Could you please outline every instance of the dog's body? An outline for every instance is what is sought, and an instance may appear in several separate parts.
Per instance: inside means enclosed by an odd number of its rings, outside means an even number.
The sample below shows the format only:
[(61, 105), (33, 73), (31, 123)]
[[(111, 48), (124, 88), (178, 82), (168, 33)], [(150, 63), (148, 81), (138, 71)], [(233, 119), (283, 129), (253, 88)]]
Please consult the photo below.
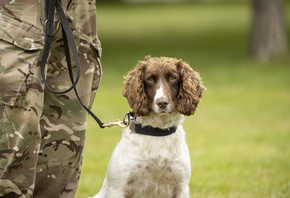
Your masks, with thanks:
[[(188, 197), (188, 184), (191, 171), (189, 153), (185, 141), (183, 128), (178, 122), (174, 121), (178, 125), (177, 129), (175, 133), (171, 135), (163, 137), (156, 137), (138, 134), (134, 133), (130, 127), (124, 129), (120, 143), (116, 147), (111, 159), (108, 169), (107, 177), (104, 183), (101, 191), (96, 198), (121, 198), (125, 197), (152, 198), (174, 197), (174, 195), (180, 195), (179, 197), (185, 198)], [(176, 113), (176, 117), (179, 122), (181, 116)], [(136, 120), (139, 121), (143, 120), (143, 116)]]
[[(128, 100), (129, 104), (134, 111), (135, 117), (131, 126), (124, 129), (121, 140), (113, 152), (105, 181), (101, 190), (94, 198), (184, 198), (189, 197), (189, 189), (188, 185), (191, 173), (191, 169), (189, 153), (185, 139), (185, 133), (182, 126), (183, 115), (189, 115), (193, 114), (201, 96), (201, 92), (205, 89), (202, 85), (198, 74), (191, 69), (187, 64), (172, 58), (156, 58), (146, 57), (144, 61), (139, 63), (136, 68), (127, 75), (125, 87), (123, 94)], [(156, 136), (141, 134), (137, 131), (136, 124), (145, 127), (151, 127), (156, 128), (160, 131), (167, 131), (167, 129), (174, 129), (173, 134), (169, 133), (164, 136)]]

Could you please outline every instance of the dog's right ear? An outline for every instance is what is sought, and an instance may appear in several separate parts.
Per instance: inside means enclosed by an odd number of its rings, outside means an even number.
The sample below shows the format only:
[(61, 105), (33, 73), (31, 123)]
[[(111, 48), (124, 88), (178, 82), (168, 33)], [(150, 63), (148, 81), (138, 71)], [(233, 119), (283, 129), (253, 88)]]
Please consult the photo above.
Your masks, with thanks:
[(146, 62), (146, 58), (145, 57), (145, 61), (140, 61), (138, 65), (136, 66), (134, 70), (130, 71), (125, 78), (125, 86), (123, 92), (122, 91), (123, 96), (127, 98), (129, 105), (132, 109), (136, 116), (145, 116), (149, 114), (150, 113), (150, 109), (148, 97), (145, 91), (144, 80), (144, 76), (145, 70), (147, 66)]

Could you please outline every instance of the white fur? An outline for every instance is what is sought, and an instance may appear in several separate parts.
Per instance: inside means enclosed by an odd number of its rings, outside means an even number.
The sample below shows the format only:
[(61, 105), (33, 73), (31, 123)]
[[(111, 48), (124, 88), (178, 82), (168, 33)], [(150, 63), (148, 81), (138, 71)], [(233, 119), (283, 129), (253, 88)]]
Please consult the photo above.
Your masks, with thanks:
[(183, 116), (176, 111), (170, 113), (156, 114), (151, 112), (148, 116), (141, 117), (137, 117), (136, 121), (142, 124), (143, 126), (148, 125), (161, 128), (168, 128), (172, 126), (177, 126), (176, 132), (168, 136), (160, 137), (156, 137), (137, 134), (128, 127), (124, 129), (121, 140), (113, 152), (108, 168), (107, 175), (101, 190), (94, 198), (181, 198), (189, 198), (189, 189), (188, 185), (191, 173), (191, 169), (189, 153), (185, 139), (185, 133), (182, 126)]
[[(156, 91), (152, 105), (152, 108), (155, 113), (170, 112), (174, 109), (171, 108), (173, 108), (172, 101), (170, 101), (168, 97), (164, 94), (163, 87), (162, 83), (161, 83), (159, 88)], [(169, 103), (167, 107), (165, 109), (161, 109), (157, 104), (157, 100), (162, 98), (167, 99)]]
[(162, 83), (160, 87), (160, 88), (156, 90), (156, 92), (152, 106), (154, 107), (152, 108), (155, 113), (160, 113), (161, 110), (157, 104), (157, 100), (162, 98), (166, 98), (166, 97), (163, 92), (163, 90)]
[(159, 89), (157, 89), (154, 99), (155, 104), (157, 100), (157, 99), (162, 98), (166, 98), (166, 97), (163, 91), (163, 88), (162, 83)]

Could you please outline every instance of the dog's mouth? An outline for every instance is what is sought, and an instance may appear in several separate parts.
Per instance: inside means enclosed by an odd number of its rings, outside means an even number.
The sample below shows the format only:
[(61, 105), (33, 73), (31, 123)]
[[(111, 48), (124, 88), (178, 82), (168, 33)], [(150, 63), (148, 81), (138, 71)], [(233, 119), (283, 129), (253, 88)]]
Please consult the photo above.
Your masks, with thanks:
[(165, 111), (161, 111), (156, 114), (158, 114), (163, 115), (171, 113), (166, 111)]
[(173, 105), (169, 105), (165, 108), (160, 108), (155, 106), (155, 108), (152, 108), (153, 112), (157, 114), (169, 114), (173, 112), (174, 110)]

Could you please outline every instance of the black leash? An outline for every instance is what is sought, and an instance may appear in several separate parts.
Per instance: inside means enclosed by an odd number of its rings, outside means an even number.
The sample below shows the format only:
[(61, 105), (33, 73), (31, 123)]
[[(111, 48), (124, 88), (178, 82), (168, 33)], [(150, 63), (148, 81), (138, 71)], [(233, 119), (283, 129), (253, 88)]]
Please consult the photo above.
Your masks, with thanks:
[[(106, 126), (88, 107), (84, 105), (79, 96), (76, 87), (80, 77), (80, 61), (77, 50), (74, 37), (68, 21), (62, 8), (60, 0), (46, 0), (46, 17), (47, 19), (45, 23), (46, 33), (45, 42), (42, 59), (41, 64), (41, 74), (45, 85), (47, 89), (56, 94), (61, 94), (69, 92), (73, 89), (80, 103), (83, 107), (95, 120), (99, 125), (100, 128), (105, 128)], [(56, 10), (61, 22), (63, 38), (66, 58), (69, 75), (72, 83), (71, 87), (66, 90), (58, 92), (51, 89), (48, 85), (46, 81), (45, 72), (45, 68), (49, 53), (51, 47), (53, 32), (53, 28), (54, 16), (55, 10)], [(76, 67), (77, 71), (76, 78), (74, 79), (69, 50), (69, 45), (72, 52), (76, 63)]]

